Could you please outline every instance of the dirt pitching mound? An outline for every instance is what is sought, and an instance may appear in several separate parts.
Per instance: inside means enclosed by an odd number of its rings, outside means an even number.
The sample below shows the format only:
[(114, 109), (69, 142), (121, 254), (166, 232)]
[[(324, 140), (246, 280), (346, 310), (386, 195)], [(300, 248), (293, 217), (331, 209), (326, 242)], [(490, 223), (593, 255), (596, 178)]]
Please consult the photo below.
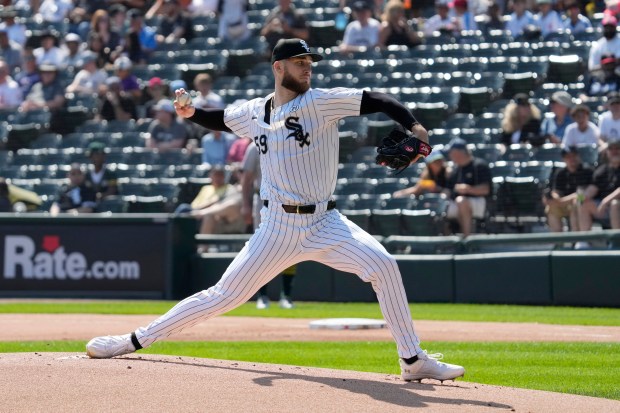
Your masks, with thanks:
[(15, 412), (47, 412), (52, 411), (75, 412), (143, 412), (148, 411), (171, 412), (375, 412), (405, 412), (417, 407), (427, 412), (491, 412), (510, 411), (546, 412), (591, 411), (620, 412), (620, 402), (587, 397), (459, 382), (448, 382), (442, 385), (438, 382), (406, 383), (393, 375), (378, 374), (267, 364), (153, 355), (132, 355), (106, 360), (94, 360), (76, 353), (0, 353), (0, 386), (3, 390), (0, 410)]

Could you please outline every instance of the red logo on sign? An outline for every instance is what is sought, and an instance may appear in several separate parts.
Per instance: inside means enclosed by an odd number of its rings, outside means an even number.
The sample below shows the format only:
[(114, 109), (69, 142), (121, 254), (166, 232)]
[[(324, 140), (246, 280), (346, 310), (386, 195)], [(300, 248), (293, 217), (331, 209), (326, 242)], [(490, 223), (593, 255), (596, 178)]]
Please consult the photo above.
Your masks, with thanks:
[(42, 248), (47, 252), (51, 253), (57, 249), (60, 245), (60, 240), (59, 236), (45, 236), (43, 237)]

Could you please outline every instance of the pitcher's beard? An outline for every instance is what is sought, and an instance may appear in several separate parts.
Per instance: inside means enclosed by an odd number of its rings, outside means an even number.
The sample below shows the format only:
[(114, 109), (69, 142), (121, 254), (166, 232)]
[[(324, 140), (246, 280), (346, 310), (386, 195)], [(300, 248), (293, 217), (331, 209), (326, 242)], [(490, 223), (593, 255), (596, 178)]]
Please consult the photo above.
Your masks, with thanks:
[(285, 72), (281, 82), (281, 86), (299, 94), (305, 93), (309, 88), (309, 84), (302, 83), (293, 78), (288, 72)]

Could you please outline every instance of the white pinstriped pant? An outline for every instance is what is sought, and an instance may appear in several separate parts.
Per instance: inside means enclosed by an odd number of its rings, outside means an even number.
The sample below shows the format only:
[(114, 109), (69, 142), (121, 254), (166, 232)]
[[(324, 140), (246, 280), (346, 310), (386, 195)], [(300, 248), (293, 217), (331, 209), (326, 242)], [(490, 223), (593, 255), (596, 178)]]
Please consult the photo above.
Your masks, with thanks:
[(284, 212), (279, 204), (270, 202), (269, 208), (261, 209), (262, 221), (259, 228), (232, 262), (216, 285), (195, 294), (183, 300), (149, 325), (136, 330), (136, 337), (144, 348), (157, 340), (178, 333), (184, 329), (231, 310), (246, 302), (264, 285), (285, 269), (299, 262), (310, 260), (317, 261), (339, 270), (357, 274), (364, 282), (370, 282), (377, 296), (382, 313), (396, 342), (399, 357), (409, 358), (421, 352), (418, 338), (415, 332), (399, 270), (395, 260), (377, 240), (335, 210), (325, 211), (325, 203), (318, 205), (316, 214), (291, 214)]

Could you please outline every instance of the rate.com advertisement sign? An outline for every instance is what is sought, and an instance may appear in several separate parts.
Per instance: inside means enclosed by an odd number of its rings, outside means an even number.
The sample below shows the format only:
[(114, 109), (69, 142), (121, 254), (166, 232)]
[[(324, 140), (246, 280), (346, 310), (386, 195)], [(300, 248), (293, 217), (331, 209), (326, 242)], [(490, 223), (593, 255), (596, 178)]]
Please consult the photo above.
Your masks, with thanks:
[(163, 295), (165, 287), (166, 255), (166, 229), (164, 225), (156, 226), (96, 225), (84, 223), (84, 224), (56, 226), (22, 226), (3, 225), (0, 231), (0, 295), (6, 296), (9, 291), (28, 291), (44, 293), (50, 291), (75, 291), (99, 293), (119, 291), (152, 293), (159, 292)]

